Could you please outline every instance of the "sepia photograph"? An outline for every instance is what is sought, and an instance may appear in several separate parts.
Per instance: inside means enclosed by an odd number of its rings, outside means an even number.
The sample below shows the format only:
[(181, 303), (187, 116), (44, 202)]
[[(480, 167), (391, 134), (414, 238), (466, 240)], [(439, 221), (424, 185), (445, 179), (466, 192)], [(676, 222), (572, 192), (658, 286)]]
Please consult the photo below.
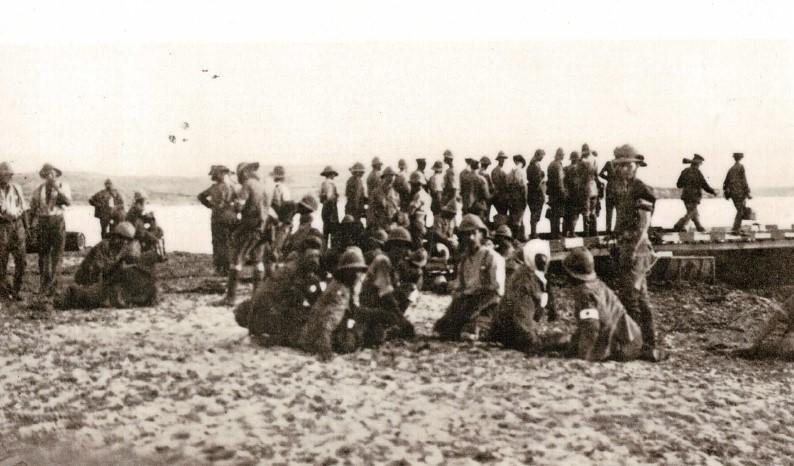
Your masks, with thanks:
[(252, 1), (96, 2), (25, 1), (4, 7), (0, 31), (0, 466), (69, 465), (794, 465), (794, 35), (794, 8), (781, 1), (584, 2)]

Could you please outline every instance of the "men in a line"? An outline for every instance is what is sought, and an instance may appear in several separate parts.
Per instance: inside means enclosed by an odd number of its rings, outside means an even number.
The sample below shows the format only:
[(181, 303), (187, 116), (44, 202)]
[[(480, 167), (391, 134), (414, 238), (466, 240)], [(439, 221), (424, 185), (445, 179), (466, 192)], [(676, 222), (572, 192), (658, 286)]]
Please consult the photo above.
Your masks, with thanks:
[(376, 191), (377, 192), (381, 184), (382, 180), (382, 169), (383, 164), (379, 157), (374, 157), (371, 162), (372, 170), (368, 176), (366, 182), (367, 191), (367, 195), (371, 199)]
[(485, 205), (485, 211), (484, 220), (488, 225), (490, 221), (490, 214), (494, 196), (495, 195), (493, 182), (490, 173), (488, 172), (488, 168), (491, 164), (490, 160), (486, 155), (480, 158), (480, 168), (477, 173), (484, 179), (485, 179), (489, 194), (489, 198)]
[(525, 172), (526, 160), (520, 153), (513, 156), (514, 167), (508, 176), (507, 181), (509, 224), (514, 238), (520, 241), (524, 241), (525, 237), (523, 223), (523, 219), (527, 201), (527, 181)]
[(651, 188), (636, 177), (636, 169), (647, 165), (644, 160), (629, 144), (615, 148), (613, 164), (616, 164), (621, 178), (627, 187), (626, 195), (621, 198), (618, 208), (615, 232), (617, 236), (618, 262), (622, 287), (622, 301), (629, 314), (640, 326), (643, 344), (643, 357), (653, 361), (659, 361), (665, 358), (665, 352), (657, 346), (654, 311), (651, 305), (647, 284), (647, 276), (655, 261), (654, 252), (648, 234), (656, 199)]
[(564, 217), (567, 193), (564, 181), (563, 166), (564, 152), (562, 148), (558, 148), (555, 154), (554, 160), (550, 163), (547, 169), (547, 189), (549, 210), (547, 216), (550, 222), (550, 231), (552, 240), (561, 238), (561, 223)]
[(612, 161), (607, 161), (602, 168), (599, 174), (600, 178), (607, 182), (605, 193), (606, 223), (606, 229), (607, 233), (612, 233), (612, 228), (613, 210), (616, 212), (621, 197), (625, 192), (625, 186), (622, 184), (616, 168)]
[(285, 167), (277, 165), (275, 166), (270, 174), (274, 182), (271, 200), (271, 206), (278, 215), (285, 203), (292, 200), (290, 191), (288, 187), (284, 182), (286, 177)]
[(235, 192), (228, 180), (229, 169), (222, 165), (212, 165), (209, 174), (213, 183), (210, 187), (197, 195), (200, 203), (211, 210), (211, 226), (213, 257), (213, 264), (217, 274), (224, 276), (228, 273), (229, 263), (229, 244), (231, 233), (237, 220), (237, 214), (233, 207)]
[(326, 166), (320, 175), (325, 178), (321, 184), (319, 196), (320, 203), (322, 204), (321, 217), (323, 224), (323, 238), (326, 245), (331, 245), (332, 237), (335, 234), (339, 224), (338, 207), (337, 205), (339, 197), (336, 185), (333, 180), (339, 174), (330, 166)]
[(367, 212), (367, 230), (379, 229), (389, 230), (391, 224), (395, 222), (400, 211), (400, 197), (394, 187), (394, 182), (396, 175), (394, 171), (391, 167), (386, 167), (382, 173), (382, 179), (375, 191), (370, 194), (369, 205)]
[[(26, 269), (26, 233), (25, 212), (27, 208), (22, 189), (17, 183), (11, 182), (14, 172), (9, 162), (1, 162), (0, 167), (0, 275), (2, 279), (0, 283), (2, 296), (17, 300), (21, 299), (20, 292), (22, 288), (24, 273)], [(6, 279), (6, 275), (9, 256), (14, 256), (14, 275), (13, 286), (9, 285)]]
[(40, 293), (52, 295), (57, 288), (58, 276), (65, 244), (65, 232), (64, 211), (67, 206), (71, 205), (71, 191), (69, 185), (57, 179), (63, 174), (60, 170), (46, 162), (38, 173), (44, 182), (34, 190), (31, 200), (31, 215), (38, 221), (38, 248), (40, 280)]
[(599, 198), (599, 188), (597, 162), (591, 154), (588, 144), (583, 144), (582, 148), (581, 159), (577, 170), (580, 181), (581, 199), (583, 222), (583, 232), (585, 236), (595, 236), (598, 234), (597, 227), (597, 214)]
[(575, 313), (577, 328), (571, 340), (571, 352), (581, 359), (589, 361), (603, 361), (608, 359), (622, 361), (632, 360), (642, 356), (643, 342), (642, 332), (613, 291), (595, 275), (593, 255), (586, 248), (577, 248), (570, 252), (563, 262), (563, 266), (574, 286)]
[(107, 179), (104, 184), (105, 189), (99, 191), (92, 196), (88, 201), (90, 205), (94, 207), (94, 217), (98, 219), (100, 223), (101, 237), (103, 239), (110, 235), (114, 225), (114, 219), (120, 217), (119, 213), (123, 213), (125, 209), (124, 204), (124, 200), (119, 191), (114, 188), (111, 180)]
[(239, 212), (241, 217), (240, 221), (232, 234), (231, 249), (232, 253), (225, 297), (218, 304), (225, 306), (234, 306), (236, 302), (236, 295), (239, 275), (242, 271), (244, 265), (248, 260), (254, 264), (253, 279), (254, 289), (257, 288), (262, 279), (265, 269), (263, 259), (265, 248), (263, 235), (266, 230), (269, 213), (270, 201), (268, 192), (258, 176), (259, 162), (249, 163), (243, 162), (237, 165), (236, 173), (241, 186), (235, 202), (235, 209)]
[(409, 175), (407, 169), (407, 163), (405, 159), (399, 159), (398, 164), (398, 170), (395, 176), (394, 184), (394, 188), (398, 195), (399, 195), (400, 201), (399, 207), (401, 212), (406, 212), (411, 200), (411, 195), (409, 181)]
[(498, 215), (507, 215), (508, 211), (508, 188), (507, 184), (508, 178), (508, 173), (504, 166), (505, 161), (507, 158), (503, 151), (499, 151), (498, 155), (496, 156), (497, 166), (492, 169), (490, 176), (493, 188), (493, 205)]
[(737, 211), (732, 228), (733, 233), (739, 233), (741, 227), (741, 223), (745, 216), (746, 200), (752, 198), (749, 186), (746, 177), (744, 167), (741, 162), (744, 156), (744, 153), (734, 153), (733, 157), (735, 161), (734, 165), (730, 168), (726, 176), (723, 186), (724, 197), (728, 200), (732, 200)]
[(461, 246), (460, 258), (457, 275), (458, 285), (451, 302), (444, 316), (435, 323), (434, 330), (444, 339), (458, 339), (465, 328), (469, 328), (476, 337), (479, 333), (481, 324), (484, 328), (487, 332), (488, 313), (498, 304), (505, 288), (505, 261), (497, 252), (490, 248), (483, 247), (483, 240), (488, 236), (488, 230), (480, 218), (472, 214), (467, 214), (463, 218), (458, 229)]
[(429, 193), (432, 199), (431, 208), (434, 218), (441, 214), (444, 185), (443, 170), (443, 163), (440, 161), (435, 161), (432, 167), (434, 174), (429, 178), (428, 185)]
[(365, 170), (363, 164), (357, 162), (350, 168), (351, 176), (347, 181), (345, 193), (346, 197), (345, 215), (352, 217), (353, 221), (361, 224), (361, 219), (365, 217), (366, 213), (367, 197), (367, 193), (364, 187), (363, 177)]
[(581, 184), (578, 174), (578, 167), (580, 158), (578, 152), (574, 151), (569, 155), (570, 164), (564, 167), (563, 172), (563, 178), (565, 189), (567, 193), (563, 226), (563, 233), (565, 237), (574, 237), (577, 220), (583, 209), (582, 204), (583, 204)]
[(677, 187), (682, 189), (681, 198), (686, 208), (686, 214), (675, 223), (674, 230), (682, 232), (690, 220), (693, 222), (698, 232), (704, 232), (705, 229), (700, 222), (698, 208), (698, 206), (702, 198), (702, 191), (704, 190), (712, 195), (717, 195), (707, 182), (699, 168), (704, 161), (704, 158), (698, 154), (694, 154), (692, 159), (683, 158), (683, 163), (691, 165), (682, 171), (677, 182)]
[(454, 167), (454, 157), (450, 150), (446, 150), (443, 155), (444, 162), (447, 166), (444, 176), (444, 187), (442, 199), (442, 205), (447, 205), (449, 201), (457, 198), (458, 194), (458, 185)]
[(537, 225), (540, 220), (543, 207), (545, 200), (545, 193), (543, 188), (543, 184), (545, 173), (539, 164), (545, 155), (545, 151), (537, 148), (526, 170), (527, 178), (527, 202), (530, 212), (530, 239), (537, 239)]

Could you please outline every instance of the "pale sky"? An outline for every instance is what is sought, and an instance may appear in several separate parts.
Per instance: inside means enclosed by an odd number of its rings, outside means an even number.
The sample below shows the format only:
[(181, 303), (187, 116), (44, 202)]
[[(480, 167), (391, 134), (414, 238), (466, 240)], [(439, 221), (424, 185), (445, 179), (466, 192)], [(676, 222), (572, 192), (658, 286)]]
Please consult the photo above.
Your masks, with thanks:
[(546, 26), (547, 34), (523, 39), (496, 34), (484, 38), (401, 36), (387, 30), (382, 41), (341, 35), (253, 39), (226, 41), (211, 30), (204, 41), (200, 32), (190, 30), (184, 41), (168, 36), (125, 35), (123, 27), (113, 40), (96, 40), (67, 29), (63, 43), (58, 36), (30, 37), (22, 30), (0, 33), (0, 159), (12, 161), (18, 171), (34, 170), (47, 160), (67, 170), (86, 170), (114, 174), (166, 174), (205, 175), (209, 164), (254, 160), (267, 164), (333, 164), (341, 171), (357, 159), (366, 163), (375, 154), (389, 161), (420, 156), (435, 160), (448, 147), (459, 157), (495, 155), (498, 150), (530, 156), (537, 147), (547, 150), (547, 163), (557, 146), (571, 152), (587, 141), (607, 161), (616, 145), (630, 142), (650, 160), (645, 179), (658, 186), (673, 186), (683, 158), (697, 152), (707, 159), (702, 169), (715, 186), (720, 184), (734, 151), (743, 151), (751, 183), (758, 186), (793, 186), (794, 160), (788, 155), (794, 145), (794, 42), (763, 36), (714, 41), (714, 36), (675, 41), (645, 38), (635, 24), (629, 41), (607, 40), (595, 32), (596, 40), (559, 37)]

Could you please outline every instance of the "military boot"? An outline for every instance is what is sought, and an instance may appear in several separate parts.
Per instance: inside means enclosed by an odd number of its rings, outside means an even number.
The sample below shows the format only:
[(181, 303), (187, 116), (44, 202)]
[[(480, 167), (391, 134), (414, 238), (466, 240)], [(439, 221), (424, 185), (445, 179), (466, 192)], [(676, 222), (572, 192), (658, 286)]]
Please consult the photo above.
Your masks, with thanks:
[(224, 298), (214, 303), (215, 306), (219, 306), (232, 307), (236, 305), (236, 296), (238, 280), (238, 271), (233, 269), (228, 272), (227, 286), (226, 289), (226, 294)]

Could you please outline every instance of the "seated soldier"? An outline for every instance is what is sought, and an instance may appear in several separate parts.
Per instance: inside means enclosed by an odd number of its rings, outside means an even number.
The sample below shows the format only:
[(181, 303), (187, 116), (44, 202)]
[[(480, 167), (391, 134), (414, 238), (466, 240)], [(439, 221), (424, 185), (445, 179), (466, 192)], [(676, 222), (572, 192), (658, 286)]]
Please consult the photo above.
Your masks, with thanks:
[(519, 262), (516, 257), (517, 253), (515, 247), (512, 235), (512, 231), (508, 225), (501, 225), (496, 230), (494, 234), (494, 242), (495, 249), (505, 260), (506, 278), (509, 279), (512, 274), (519, 266)]
[(322, 270), (330, 274), (334, 271), (339, 258), (349, 247), (355, 246), (360, 248), (363, 241), (364, 233), (363, 226), (350, 215), (345, 215), (342, 220), (338, 228), (338, 238), (331, 247), (326, 252), (323, 257), (322, 264)]
[(65, 309), (78, 308), (89, 309), (111, 305), (115, 307), (143, 306), (154, 304), (157, 298), (157, 289), (154, 275), (151, 270), (141, 266), (139, 260), (141, 256), (140, 247), (135, 237), (135, 228), (128, 222), (122, 222), (115, 227), (112, 237), (102, 241), (93, 248), (80, 265), (75, 277), (77, 284), (69, 286), (55, 304), (58, 308)]
[[(771, 358), (794, 359), (794, 295), (785, 301), (782, 306), (777, 308), (760, 330), (754, 341), (753, 345), (749, 348), (737, 350), (735, 355), (750, 358)], [(775, 333), (774, 339), (769, 337)]]
[(310, 308), (319, 297), (325, 287), (325, 283), (319, 278), (320, 254), (323, 239), (319, 236), (310, 236), (304, 242), (299, 250), (294, 252), (294, 258), (273, 272), (256, 291), (250, 299), (243, 302), (234, 309), (235, 319), (239, 325), (248, 329), (251, 336), (266, 344), (289, 346), (297, 342), (300, 332), (308, 317)]
[(556, 313), (551, 298), (546, 274), (551, 256), (549, 242), (537, 239), (533, 239), (526, 243), (521, 250), (522, 261), (507, 282), (504, 296), (496, 309), (488, 340), (502, 343), (505, 347), (526, 352), (537, 349), (541, 341), (536, 330), (536, 324), (547, 310), (549, 321), (556, 320)]
[(317, 200), (311, 195), (305, 195), (297, 205), (297, 212), (300, 216), (298, 229), (289, 235), (282, 248), (282, 257), (287, 257), (293, 251), (298, 249), (305, 239), (309, 236), (318, 236), (322, 238), (322, 233), (317, 229), (312, 226), (313, 214), (319, 206)]
[(608, 360), (626, 361), (640, 358), (643, 342), (639, 326), (627, 313), (624, 307), (614, 292), (595, 275), (593, 257), (589, 250), (582, 248), (576, 248), (563, 260), (563, 266), (574, 288), (575, 313), (577, 328), (570, 341), (569, 352), (586, 361), (601, 361)]
[(468, 214), (463, 217), (458, 232), (461, 248), (457, 274), (457, 288), (453, 295), (452, 301), (443, 317), (435, 323), (434, 330), (443, 339), (459, 339), (465, 327), (473, 327), (473, 334), (477, 336), (481, 326), (487, 326), (489, 313), (499, 302), (504, 293), (505, 285), (505, 266), (504, 259), (492, 249), (483, 247), (483, 239), (488, 236), (488, 231), (481, 218), (473, 214)]
[(456, 200), (452, 199), (441, 208), (441, 214), (434, 217), (429, 237), (429, 249), (432, 253), (436, 248), (436, 244), (443, 244), (454, 261), (457, 256), (458, 245), (458, 241), (455, 235), (455, 220), (457, 213), (458, 206)]
[(383, 229), (376, 229), (370, 233), (363, 242), (364, 246), (365, 259), (367, 264), (371, 264), (374, 259), (379, 255), (383, 254), (383, 247), (388, 239), (388, 235)]
[(126, 221), (132, 224), (135, 228), (135, 238), (140, 243), (141, 251), (145, 256), (145, 261), (151, 263), (165, 259), (165, 251), (162, 243), (164, 235), (163, 230), (157, 225), (153, 212), (146, 212), (147, 201), (146, 197), (140, 192), (135, 192), (133, 205), (131, 206), (126, 215)]

